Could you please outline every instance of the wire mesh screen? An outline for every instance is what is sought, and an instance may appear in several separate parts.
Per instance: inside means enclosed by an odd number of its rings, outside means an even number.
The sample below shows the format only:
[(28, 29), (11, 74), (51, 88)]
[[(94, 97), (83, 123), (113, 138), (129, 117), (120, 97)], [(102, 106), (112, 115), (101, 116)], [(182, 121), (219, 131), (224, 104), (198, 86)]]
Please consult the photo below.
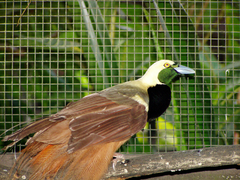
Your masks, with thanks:
[[(163, 59), (169, 59), (194, 69), (196, 73), (193, 77), (187, 78), (183, 77), (170, 85), (172, 92), (172, 100), (170, 106), (162, 116), (149, 124), (145, 128), (130, 139), (125, 145), (120, 148), (120, 152), (137, 153), (152, 153), (160, 151), (167, 151), (184, 150), (223, 145), (239, 144), (240, 116), (239, 106), (240, 102), (240, 62), (240, 1), (192, 1), (188, 0), (180, 1), (159, 1), (155, 0), (133, 1), (84, 1), (80, 0), (72, 1), (9, 1), (0, 1), (0, 84), (0, 114), (0, 130), (2, 134), (1, 138), (23, 127), (31, 122), (57, 112), (70, 102), (76, 101), (85, 96), (120, 83), (139, 78), (153, 62)], [(24, 141), (17, 146), (18, 150), (24, 145)], [(0, 142), (1, 148), (5, 146), (7, 142)]]

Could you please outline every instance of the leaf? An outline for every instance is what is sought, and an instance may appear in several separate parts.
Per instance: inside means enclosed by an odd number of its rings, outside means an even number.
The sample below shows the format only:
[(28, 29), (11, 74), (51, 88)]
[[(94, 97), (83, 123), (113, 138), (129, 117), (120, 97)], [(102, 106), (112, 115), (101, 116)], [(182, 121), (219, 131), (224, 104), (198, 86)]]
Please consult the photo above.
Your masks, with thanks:
[(106, 56), (106, 59), (108, 63), (108, 68), (111, 69), (111, 73), (107, 74), (111, 76), (114, 83), (119, 83), (117, 77), (119, 76), (118, 69), (118, 64), (113, 50), (113, 46), (111, 42), (111, 39), (109, 35), (109, 32), (105, 24), (105, 22), (101, 13), (100, 9), (95, 0), (89, 0), (88, 3), (89, 3), (89, 7), (93, 16), (98, 34), (100, 35), (100, 39), (102, 43), (103, 49), (102, 53)]
[(96, 37), (92, 22), (91, 22), (89, 13), (88, 12), (84, 1), (82, 0), (78, 0), (79, 5), (81, 9), (82, 14), (85, 24), (85, 26), (88, 31), (89, 38), (91, 43), (92, 50), (94, 54), (96, 60), (98, 64), (100, 70), (102, 74), (104, 81), (105, 88), (109, 87), (109, 82), (106, 71), (104, 70), (105, 68), (104, 61), (103, 61), (99, 45), (97, 41), (97, 37)]
[(22, 39), (21, 40), (15, 39), (13, 40), (15, 41), (9, 41), (12, 42), (14, 46), (19, 46), (24, 47), (26, 46), (31, 47), (35, 47), (40, 49), (44, 48), (45, 50), (49, 50), (51, 47), (51, 50), (66, 52), (72, 52), (73, 50), (76, 52), (82, 53), (82, 50), (80, 49), (81, 45), (78, 43), (73, 41), (69, 41), (65, 39), (53, 38), (38, 38), (24, 37), (24, 35), (21, 35)]
[(148, 12), (144, 7), (143, 9), (144, 13), (146, 18), (148, 22), (150, 27), (151, 27), (151, 31), (153, 38), (156, 50), (158, 54), (158, 60), (160, 60), (164, 59), (163, 52), (158, 42), (157, 35), (155, 31), (156, 31), (153, 26), (153, 21), (152, 23), (151, 17)]

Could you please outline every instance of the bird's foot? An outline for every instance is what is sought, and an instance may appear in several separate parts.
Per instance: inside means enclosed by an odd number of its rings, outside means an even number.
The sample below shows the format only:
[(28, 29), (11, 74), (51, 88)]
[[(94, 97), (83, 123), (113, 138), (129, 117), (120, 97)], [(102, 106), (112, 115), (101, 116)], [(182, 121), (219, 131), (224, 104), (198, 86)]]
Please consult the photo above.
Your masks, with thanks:
[(124, 164), (126, 162), (125, 159), (124, 155), (119, 153), (115, 153), (113, 156), (113, 161), (112, 159), (113, 165), (113, 170), (116, 171), (115, 166), (116, 168), (117, 163), (120, 162)]

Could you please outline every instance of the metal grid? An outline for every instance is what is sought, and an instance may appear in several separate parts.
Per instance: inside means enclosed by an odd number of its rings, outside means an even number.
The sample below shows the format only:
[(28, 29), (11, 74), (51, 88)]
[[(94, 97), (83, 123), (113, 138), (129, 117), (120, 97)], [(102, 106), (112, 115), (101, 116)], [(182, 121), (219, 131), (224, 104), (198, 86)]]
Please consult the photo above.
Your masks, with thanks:
[[(240, 48), (240, 1), (193, 1), (189, 0), (177, 1), (159, 1), (155, 0), (135, 1), (78, 1), (10, 1), (0, 1), (0, 92), (0, 132), (2, 133), (14, 126), (15, 127), (2, 135), (8, 134), (39, 118), (55, 113), (61, 109), (68, 103), (79, 99), (90, 93), (96, 92), (113, 85), (140, 77), (151, 63), (161, 59), (171, 59), (181, 64), (186, 65), (196, 70), (194, 78), (187, 79), (183, 78), (171, 85), (172, 93), (172, 102), (168, 110), (161, 118), (147, 126), (144, 131), (139, 133), (120, 149), (120, 151), (132, 153), (151, 153), (159, 151), (185, 150), (222, 145), (239, 144), (240, 116), (239, 106), (240, 102), (239, 70)], [(0, 147), (5, 146), (2, 141)]]

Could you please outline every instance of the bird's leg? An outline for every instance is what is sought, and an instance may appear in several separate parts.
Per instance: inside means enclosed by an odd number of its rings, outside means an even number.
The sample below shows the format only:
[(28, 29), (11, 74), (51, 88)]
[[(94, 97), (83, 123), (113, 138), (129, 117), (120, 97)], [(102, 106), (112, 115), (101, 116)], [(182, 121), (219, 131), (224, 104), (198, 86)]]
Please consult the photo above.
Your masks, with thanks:
[(113, 161), (113, 168), (114, 172), (116, 169), (115, 168), (117, 164), (117, 162), (120, 162), (125, 163), (125, 158), (123, 154), (118, 153), (114, 153), (112, 163)]

